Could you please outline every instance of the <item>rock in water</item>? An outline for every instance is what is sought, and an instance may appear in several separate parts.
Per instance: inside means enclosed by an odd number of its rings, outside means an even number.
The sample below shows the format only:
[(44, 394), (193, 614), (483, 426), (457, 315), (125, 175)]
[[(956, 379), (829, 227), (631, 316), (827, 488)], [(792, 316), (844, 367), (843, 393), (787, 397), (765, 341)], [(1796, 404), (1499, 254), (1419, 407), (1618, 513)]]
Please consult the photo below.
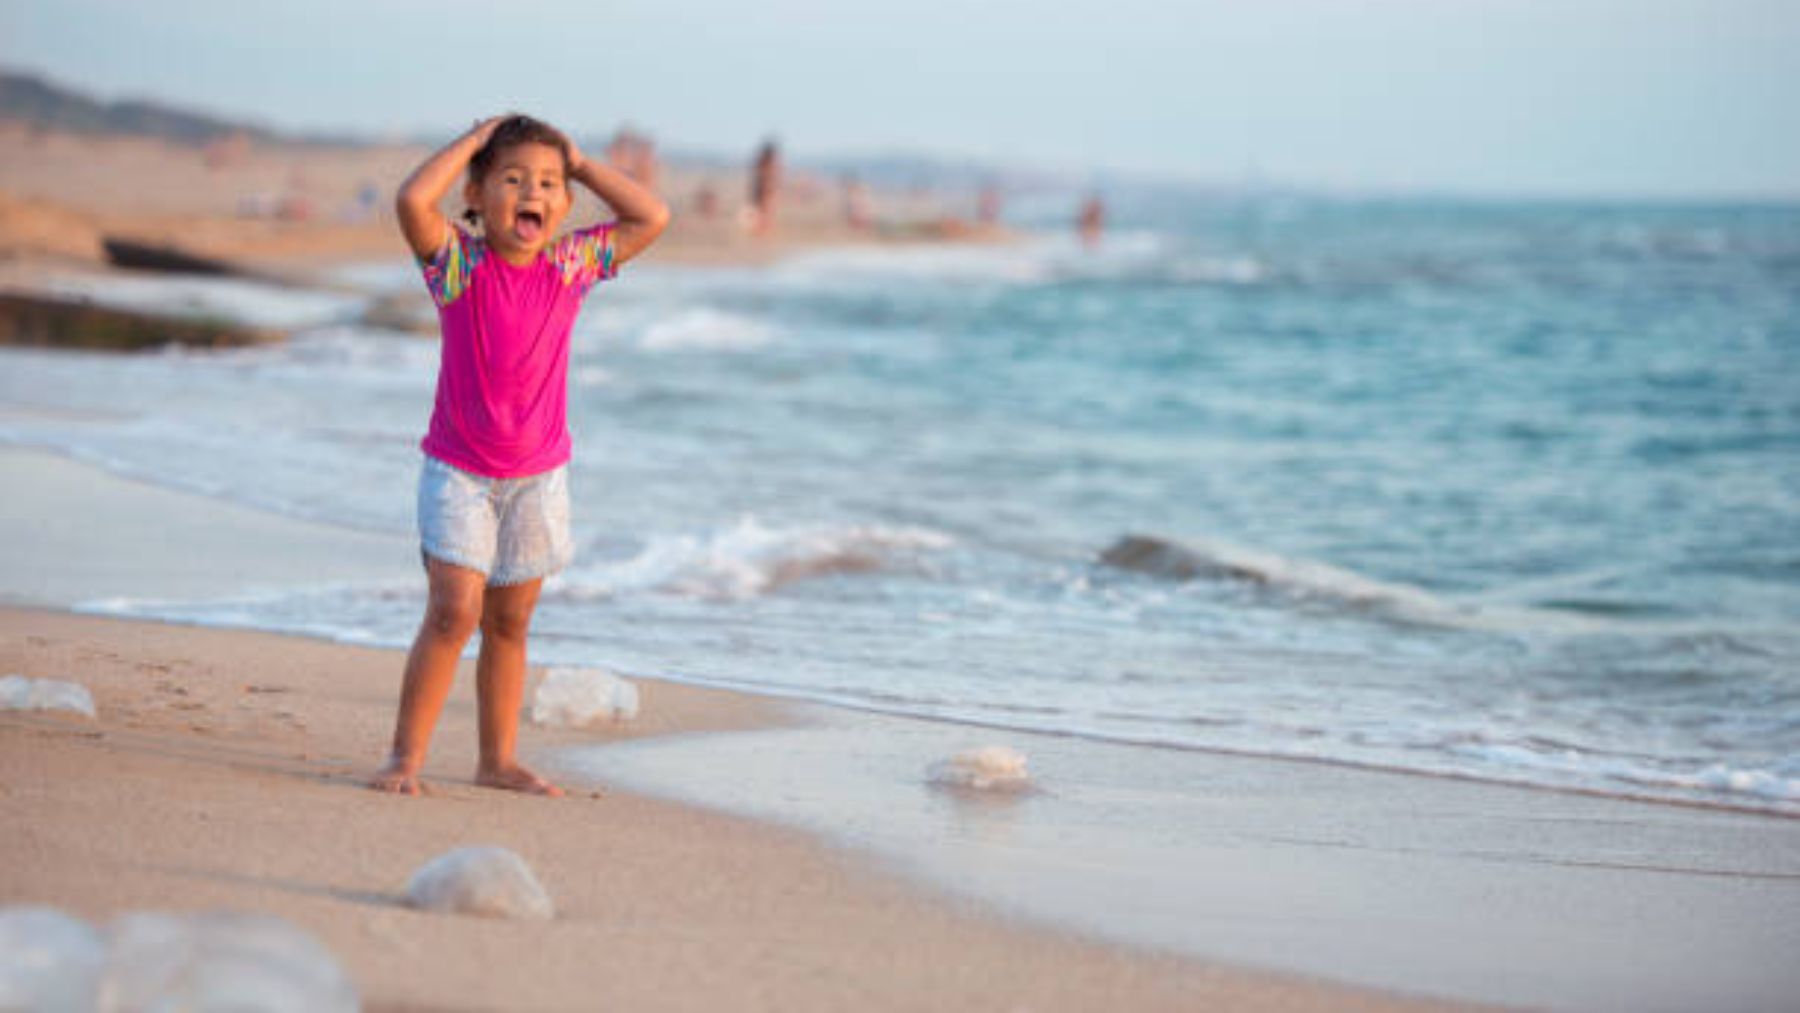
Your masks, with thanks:
[(200, 347), (231, 347), (266, 344), (285, 340), (282, 332), (221, 321), (213, 318), (174, 316), (100, 305), (72, 298), (0, 291), (0, 345), (26, 345), (118, 351), (133, 351), (173, 344)]
[(35, 679), (14, 674), (0, 677), (0, 710), (57, 710), (71, 712), (91, 718), (96, 717), (96, 708), (90, 692), (82, 685), (67, 681), (48, 679)]
[(111, 948), (100, 983), (99, 1010), (256, 1011), (266, 1013), (355, 1013), (361, 1006), (355, 986), (328, 949), (304, 931), (274, 916), (229, 912), (186, 914), (138, 912), (121, 916), (110, 928)]
[(1021, 792), (1032, 787), (1026, 758), (1022, 753), (1005, 746), (994, 745), (960, 753), (931, 767), (928, 772), (928, 782), (938, 786), (976, 791)]
[(86, 1011), (96, 1009), (99, 977), (106, 958), (106, 947), (100, 934), (85, 922), (53, 909), (38, 907), (0, 908), (0, 1010), (59, 1011)]
[(496, 846), (474, 846), (455, 849), (430, 860), (413, 874), (405, 890), (406, 900), (411, 906), (425, 910), (517, 919), (551, 919), (554, 915), (553, 902), (526, 862), (515, 852)]
[(1227, 578), (1262, 584), (1268, 583), (1272, 557), (1259, 557), (1247, 550), (1196, 542), (1188, 544), (1146, 536), (1127, 535), (1102, 552), (1101, 561), (1112, 566), (1169, 579), (1185, 581), (1203, 577)]
[(422, 291), (409, 293), (382, 296), (372, 300), (362, 314), (361, 322), (364, 326), (424, 335), (435, 335), (439, 327), (434, 307)]
[(639, 694), (636, 686), (623, 678), (598, 669), (550, 668), (534, 694), (531, 713), (533, 721), (540, 724), (580, 727), (602, 720), (625, 721), (635, 719), (639, 710)]

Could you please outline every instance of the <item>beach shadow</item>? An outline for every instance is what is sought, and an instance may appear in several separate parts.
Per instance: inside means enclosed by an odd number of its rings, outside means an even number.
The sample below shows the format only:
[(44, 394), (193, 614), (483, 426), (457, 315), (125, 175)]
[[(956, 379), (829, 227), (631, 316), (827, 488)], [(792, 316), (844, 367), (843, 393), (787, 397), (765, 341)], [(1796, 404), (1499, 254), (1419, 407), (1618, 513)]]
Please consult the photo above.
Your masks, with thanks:
[[(241, 773), (270, 776), (295, 781), (368, 790), (368, 780), (377, 765), (372, 761), (366, 764), (329, 758), (274, 755), (262, 748), (233, 742), (221, 736), (179, 731), (150, 731), (79, 723), (31, 713), (10, 713), (0, 716), (0, 729), (11, 727), (36, 734), (79, 740), (82, 744), (127, 757), (131, 756), (172, 760)], [(460, 781), (439, 779), (438, 784), (456, 784)], [(457, 797), (440, 793), (436, 797)], [(465, 782), (474, 789), (472, 779)]]
[(291, 894), (337, 900), (365, 906), (411, 910), (404, 902), (404, 895), (399, 892), (390, 893), (371, 890), (361, 890), (280, 877), (258, 876), (196, 867), (160, 864), (138, 865), (140, 870), (185, 878), (246, 887), (268, 888)]

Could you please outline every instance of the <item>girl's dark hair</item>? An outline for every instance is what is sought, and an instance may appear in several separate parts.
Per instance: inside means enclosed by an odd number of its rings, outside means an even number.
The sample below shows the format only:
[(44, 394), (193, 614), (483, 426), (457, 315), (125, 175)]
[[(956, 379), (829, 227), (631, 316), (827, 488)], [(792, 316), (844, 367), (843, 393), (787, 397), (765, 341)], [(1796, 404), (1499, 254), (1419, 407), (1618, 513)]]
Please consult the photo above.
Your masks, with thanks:
[[(471, 157), (468, 167), (469, 181), (478, 185), (482, 182), (498, 156), (504, 150), (518, 145), (533, 143), (547, 145), (560, 151), (566, 173), (570, 155), (569, 142), (563, 133), (543, 121), (521, 114), (512, 114), (503, 119), (497, 126), (486, 143)], [(470, 208), (463, 216), (473, 224), (477, 214)]]

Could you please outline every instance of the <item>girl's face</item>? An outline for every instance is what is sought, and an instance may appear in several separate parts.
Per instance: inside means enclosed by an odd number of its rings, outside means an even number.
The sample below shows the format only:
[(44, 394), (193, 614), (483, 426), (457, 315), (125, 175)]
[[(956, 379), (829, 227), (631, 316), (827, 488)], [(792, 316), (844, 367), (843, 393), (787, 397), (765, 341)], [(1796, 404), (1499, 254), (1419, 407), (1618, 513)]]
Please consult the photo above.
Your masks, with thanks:
[(536, 143), (522, 143), (500, 150), (481, 183), (469, 182), (465, 188), (465, 200), (481, 217), (488, 246), (510, 261), (523, 263), (535, 258), (555, 234), (571, 205), (563, 155), (557, 147)]

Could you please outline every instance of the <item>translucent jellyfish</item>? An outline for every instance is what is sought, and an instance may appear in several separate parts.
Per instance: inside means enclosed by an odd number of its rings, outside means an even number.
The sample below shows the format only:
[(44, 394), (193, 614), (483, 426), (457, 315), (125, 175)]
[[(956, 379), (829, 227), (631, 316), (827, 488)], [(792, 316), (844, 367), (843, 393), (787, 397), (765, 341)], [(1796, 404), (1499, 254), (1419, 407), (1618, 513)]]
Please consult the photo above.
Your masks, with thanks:
[(539, 724), (581, 727), (603, 720), (624, 721), (635, 719), (639, 710), (639, 692), (634, 684), (614, 674), (598, 669), (552, 668), (547, 671), (533, 698), (531, 719)]
[(356, 987), (328, 949), (303, 930), (274, 916), (232, 912), (181, 914), (136, 911), (119, 917), (109, 929), (111, 948), (100, 983), (98, 1008), (103, 1011), (256, 1010), (265, 1013), (353, 1013), (361, 1007)]
[(0, 710), (55, 710), (75, 713), (91, 718), (96, 716), (95, 704), (89, 691), (82, 685), (67, 681), (48, 679), (37, 679), (11, 674), (0, 678)]
[(928, 782), (941, 787), (976, 791), (1021, 792), (1031, 788), (1031, 778), (1024, 754), (1005, 746), (991, 745), (982, 748), (959, 753), (930, 767), (927, 774)]
[(95, 1009), (100, 971), (106, 960), (106, 947), (101, 935), (84, 921), (47, 907), (11, 907), (0, 909), (0, 1010), (63, 1011), (85, 1011)]
[(526, 862), (516, 853), (498, 846), (472, 846), (452, 850), (429, 861), (413, 874), (404, 892), (409, 905), (423, 910), (517, 919), (548, 919), (554, 916), (553, 902)]

